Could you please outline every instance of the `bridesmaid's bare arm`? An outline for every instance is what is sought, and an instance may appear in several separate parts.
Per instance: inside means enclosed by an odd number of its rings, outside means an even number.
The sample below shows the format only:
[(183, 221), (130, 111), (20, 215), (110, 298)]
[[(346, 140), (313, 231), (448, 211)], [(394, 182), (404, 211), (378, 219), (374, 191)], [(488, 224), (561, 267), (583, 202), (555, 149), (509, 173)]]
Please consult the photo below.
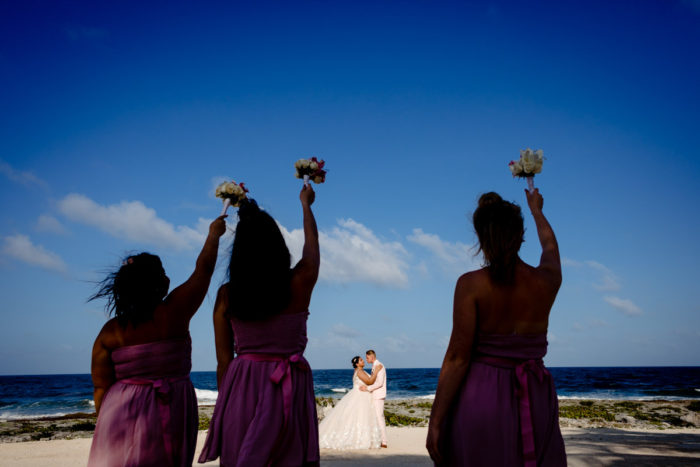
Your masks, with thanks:
[(217, 364), (217, 387), (221, 388), (221, 384), (224, 375), (230, 363), (234, 359), (233, 351), (234, 337), (230, 322), (226, 315), (226, 311), (228, 307), (228, 293), (227, 286), (223, 285), (219, 289), (217, 296), (213, 315)]
[(477, 286), (475, 273), (467, 273), (458, 280), (455, 292), (453, 312), (453, 329), (439, 377), (435, 398), (430, 417), (428, 436), (426, 445), (431, 457), (436, 463), (440, 463), (442, 457), (439, 451), (440, 439), (440, 431), (449, 410), (467, 373), (470, 363), (472, 347), (476, 330), (476, 294)]
[(173, 290), (165, 299), (165, 303), (175, 315), (180, 318), (184, 323), (188, 323), (200, 306), (206, 295), (209, 288), (210, 282), (216, 263), (220, 237), (225, 233), (226, 225), (224, 220), (227, 216), (221, 215), (210, 224), (208, 237), (196, 261), (195, 269), (189, 278), (182, 284)]
[(542, 253), (538, 269), (546, 275), (550, 282), (558, 289), (562, 281), (562, 277), (560, 255), (556, 237), (552, 228), (542, 211), (543, 205), (543, 198), (539, 192), (539, 189), (535, 188), (533, 192), (526, 191), (527, 201), (534, 219), (542, 249)]
[(95, 340), (92, 353), (91, 371), (94, 389), (94, 399), (96, 414), (99, 415), (100, 410), (104, 396), (108, 390), (115, 381), (115, 376), (113, 364), (111, 360), (111, 351), (106, 345), (108, 331), (107, 330), (109, 323), (104, 326), (102, 330)]
[(294, 269), (293, 281), (296, 289), (300, 291), (300, 300), (304, 302), (299, 304), (303, 308), (307, 308), (310, 302), (312, 292), (318, 277), (320, 265), (320, 251), (317, 226), (311, 206), (315, 199), (315, 193), (310, 185), (303, 187), (300, 196), (303, 214), (304, 242), (302, 257)]

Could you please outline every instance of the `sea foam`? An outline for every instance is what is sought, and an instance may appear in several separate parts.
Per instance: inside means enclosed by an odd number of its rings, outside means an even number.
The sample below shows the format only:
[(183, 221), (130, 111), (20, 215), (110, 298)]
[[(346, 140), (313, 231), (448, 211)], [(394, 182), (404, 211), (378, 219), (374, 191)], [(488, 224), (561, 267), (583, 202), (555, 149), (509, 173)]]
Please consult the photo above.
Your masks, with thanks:
[(195, 388), (195, 392), (198, 400), (198, 405), (215, 405), (218, 395), (218, 391), (212, 390), (203, 389), (199, 389)]

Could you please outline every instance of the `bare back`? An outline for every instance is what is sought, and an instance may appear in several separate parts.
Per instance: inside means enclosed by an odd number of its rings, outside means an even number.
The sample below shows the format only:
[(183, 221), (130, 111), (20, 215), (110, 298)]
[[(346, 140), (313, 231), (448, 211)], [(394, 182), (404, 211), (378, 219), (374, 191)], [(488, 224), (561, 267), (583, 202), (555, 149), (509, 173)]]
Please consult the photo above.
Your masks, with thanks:
[(476, 333), (495, 334), (532, 334), (543, 333), (547, 331), (549, 314), (559, 288), (560, 282), (552, 279), (550, 275), (519, 260), (516, 270), (514, 283), (510, 285), (502, 285), (494, 283), (489, 274), (487, 268), (464, 275), (458, 286), (474, 288), (474, 297), (476, 308)]

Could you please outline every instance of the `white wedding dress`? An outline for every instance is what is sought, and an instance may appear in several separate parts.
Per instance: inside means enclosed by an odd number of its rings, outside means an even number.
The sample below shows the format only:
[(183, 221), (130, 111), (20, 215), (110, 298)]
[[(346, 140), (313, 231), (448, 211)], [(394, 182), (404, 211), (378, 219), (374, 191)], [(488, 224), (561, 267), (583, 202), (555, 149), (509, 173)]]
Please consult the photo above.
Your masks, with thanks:
[(320, 448), (345, 450), (352, 449), (362, 449), (379, 448), (381, 444), (381, 434), (371, 393), (360, 391), (360, 386), (364, 384), (355, 373), (353, 377), (353, 387), (335, 406), (321, 422), (319, 426), (319, 442)]

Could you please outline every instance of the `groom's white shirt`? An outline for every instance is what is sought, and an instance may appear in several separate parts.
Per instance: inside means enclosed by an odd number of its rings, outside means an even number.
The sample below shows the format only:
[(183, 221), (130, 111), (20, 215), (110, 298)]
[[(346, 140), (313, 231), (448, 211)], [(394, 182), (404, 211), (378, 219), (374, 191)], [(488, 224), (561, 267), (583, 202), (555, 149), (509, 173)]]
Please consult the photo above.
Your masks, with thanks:
[(379, 361), (375, 360), (372, 365), (372, 373), (373, 375), (376, 367), (377, 368), (380, 364), (382, 367), (377, 376), (374, 384), (367, 386), (367, 390), (372, 393), (374, 399), (386, 399), (386, 370), (383, 364)]

